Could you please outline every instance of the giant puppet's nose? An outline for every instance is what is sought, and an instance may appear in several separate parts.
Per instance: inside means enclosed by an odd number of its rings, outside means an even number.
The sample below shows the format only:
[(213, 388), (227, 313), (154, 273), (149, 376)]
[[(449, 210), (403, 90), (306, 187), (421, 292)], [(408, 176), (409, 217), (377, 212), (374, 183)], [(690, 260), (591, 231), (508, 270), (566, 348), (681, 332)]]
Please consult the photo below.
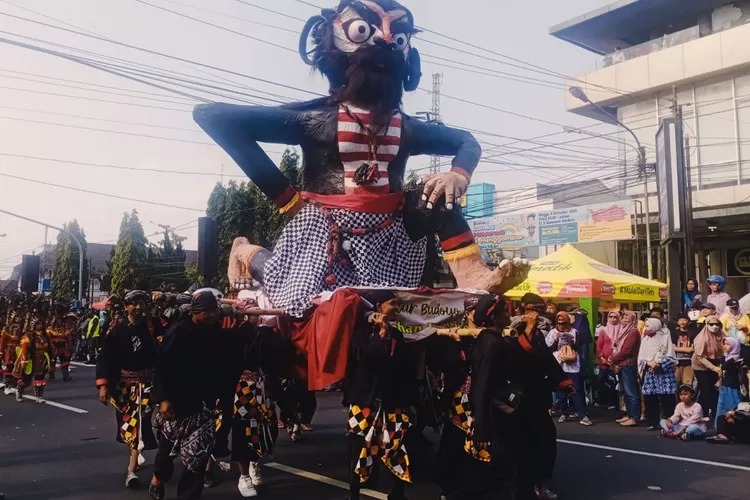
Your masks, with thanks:
[(378, 34), (373, 37), (373, 42), (376, 46), (383, 47), (389, 47), (395, 50), (396, 45), (392, 37)]

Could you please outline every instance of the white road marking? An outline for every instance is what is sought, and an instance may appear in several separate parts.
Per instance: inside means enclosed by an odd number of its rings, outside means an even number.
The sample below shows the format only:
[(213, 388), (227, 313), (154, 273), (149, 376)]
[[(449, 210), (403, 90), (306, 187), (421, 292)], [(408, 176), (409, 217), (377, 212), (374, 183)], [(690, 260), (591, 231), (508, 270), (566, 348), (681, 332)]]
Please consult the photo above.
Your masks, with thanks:
[[(314, 473), (292, 467), (277, 463), (273, 462), (264, 464), (264, 466), (284, 472), (299, 476), (308, 479), (346, 490), (349, 490), (349, 485), (345, 482), (337, 480)], [(360, 493), (361, 495), (382, 500), (387, 500), (387, 495), (379, 492), (367, 489), (362, 489)]]
[(80, 362), (72, 361), (69, 363), (74, 366), (79, 367), (96, 368), (96, 365), (93, 365)]
[[(82, 409), (48, 400), (43, 398), (44, 402), (43, 404), (59, 408), (76, 413), (81, 414), (87, 414), (89, 411)], [(25, 395), (22, 397), (36, 402), (37, 398), (35, 396)]]
[(607, 446), (588, 443), (558, 439), (558, 443), (605, 450), (650, 457), (683, 462), (693, 463), (723, 468), (750, 472), (750, 466), (744, 466), (685, 457), (674, 456), (662, 454), (641, 451)]

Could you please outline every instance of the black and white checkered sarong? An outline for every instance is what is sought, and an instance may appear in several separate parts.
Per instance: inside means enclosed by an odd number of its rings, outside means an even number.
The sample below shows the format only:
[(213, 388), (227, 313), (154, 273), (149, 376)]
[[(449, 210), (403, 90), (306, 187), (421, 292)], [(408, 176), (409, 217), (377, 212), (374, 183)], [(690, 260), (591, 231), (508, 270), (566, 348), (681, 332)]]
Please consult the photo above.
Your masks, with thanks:
[[(329, 272), (327, 249), (330, 231), (328, 221), (319, 208), (313, 205), (307, 205), (284, 228), (272, 255), (265, 267), (265, 287), (269, 297), (276, 307), (284, 308), (287, 313), (295, 317), (301, 317), (312, 305), (312, 298), (321, 292), (347, 286), (404, 287), (417, 287), (420, 283), (426, 259), (426, 238), (414, 242), (405, 231), (402, 214), (397, 214), (393, 223), (381, 230), (359, 236), (346, 236), (342, 241), (348, 262), (345, 266), (334, 260), (333, 273), (336, 277), (336, 284), (330, 287), (324, 281)], [(334, 209), (329, 212), (341, 230), (356, 228), (374, 228), (388, 219), (391, 215), (363, 213), (340, 209)]]

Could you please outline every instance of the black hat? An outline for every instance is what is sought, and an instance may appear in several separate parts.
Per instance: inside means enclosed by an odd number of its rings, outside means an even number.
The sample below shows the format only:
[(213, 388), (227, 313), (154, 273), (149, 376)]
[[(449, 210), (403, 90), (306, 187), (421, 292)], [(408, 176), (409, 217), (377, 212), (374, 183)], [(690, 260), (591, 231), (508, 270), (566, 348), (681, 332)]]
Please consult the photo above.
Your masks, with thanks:
[(503, 307), (501, 297), (492, 294), (481, 296), (476, 306), (474, 316), (475, 323), (480, 326), (490, 326), (492, 322), (491, 321), (499, 307)]
[(133, 305), (137, 303), (142, 301), (144, 302), (148, 302), (149, 296), (146, 291), (140, 290), (131, 290), (124, 296), (123, 302), (127, 305)]
[(468, 312), (476, 308), (477, 305), (479, 301), (479, 296), (473, 295), (467, 297), (464, 301), (464, 308), (466, 312)]
[(540, 296), (536, 294), (532, 293), (527, 293), (522, 296), (521, 301), (523, 304), (530, 305), (545, 305), (546, 303), (544, 299)]
[(396, 297), (393, 291), (386, 289), (375, 289), (373, 290), (368, 290), (363, 293), (362, 297), (376, 308), (380, 305), (390, 300), (394, 300)]
[(218, 301), (212, 292), (207, 290), (195, 294), (192, 296), (191, 305), (191, 309), (192, 313), (211, 312), (216, 312), (219, 308)]
[(726, 305), (731, 308), (734, 307), (739, 307), (739, 301), (735, 299), (731, 299), (727, 301)]
[(716, 310), (716, 306), (714, 304), (710, 303), (704, 303), (699, 307), (702, 309), (707, 309)]

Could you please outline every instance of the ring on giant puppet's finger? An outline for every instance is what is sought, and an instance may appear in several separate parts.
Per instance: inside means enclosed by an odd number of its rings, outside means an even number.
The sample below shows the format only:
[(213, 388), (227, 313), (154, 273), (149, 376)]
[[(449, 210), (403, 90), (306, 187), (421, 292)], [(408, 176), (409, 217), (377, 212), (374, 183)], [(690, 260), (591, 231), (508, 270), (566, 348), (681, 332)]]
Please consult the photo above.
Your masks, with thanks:
[(453, 204), (455, 200), (455, 192), (453, 191), (446, 191), (446, 207), (449, 211), (453, 209)]
[(422, 194), (422, 201), (426, 201), (435, 187), (437, 181), (437, 177), (433, 176), (433, 177), (427, 179), (424, 184)]

